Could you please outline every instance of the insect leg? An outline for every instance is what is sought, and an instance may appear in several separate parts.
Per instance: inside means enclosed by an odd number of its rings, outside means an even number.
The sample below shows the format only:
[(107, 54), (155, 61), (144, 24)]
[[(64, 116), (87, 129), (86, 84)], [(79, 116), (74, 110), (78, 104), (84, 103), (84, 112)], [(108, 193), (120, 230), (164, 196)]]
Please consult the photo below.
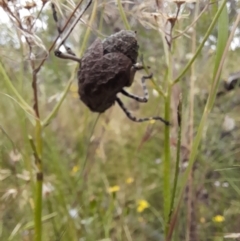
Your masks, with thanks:
[[(59, 45), (55, 51), (56, 52), (54, 52), (57, 57), (66, 59), (70, 59), (74, 60), (79, 61), (79, 60), (72, 51), (71, 48), (66, 45), (64, 41), (63, 42), (62, 40), (61, 45)], [(51, 6), (53, 15), (53, 19), (55, 20), (57, 27), (57, 29), (60, 36), (62, 34), (62, 30), (58, 19), (56, 8), (54, 3), (51, 3)], [(62, 44), (65, 48), (67, 52), (68, 53), (62, 53), (59, 49)]]
[(116, 100), (119, 105), (123, 111), (124, 111), (128, 118), (135, 122), (143, 122), (153, 120), (158, 120), (162, 122), (166, 125), (170, 125), (170, 123), (162, 118), (163, 117), (153, 117), (141, 118), (137, 118), (131, 114), (129, 110), (125, 107), (123, 103), (120, 99), (121, 98), (116, 97)]
[(145, 81), (147, 79), (148, 79), (152, 78), (152, 74), (148, 75), (150, 76), (143, 76), (141, 80), (143, 90), (144, 94), (144, 97), (142, 97), (129, 93), (123, 89), (121, 92), (122, 94), (135, 100), (139, 102), (143, 102), (146, 103), (148, 101), (149, 97), (149, 96), (147, 88)]
[(63, 53), (59, 50), (55, 50), (54, 52), (56, 57), (58, 57), (64, 59), (69, 59), (80, 63), (81, 61), (82, 60), (74, 55), (66, 53)]
[[(89, 0), (86, 5), (83, 9), (74, 20), (70, 26), (67, 30), (64, 36), (63, 38), (62, 36), (62, 42), (61, 40), (60, 46), (64, 43), (69, 36), (72, 31), (85, 12), (88, 9), (92, 2), (92, 0)], [(79, 4), (78, 5), (76, 8), (78, 8)], [(80, 3), (81, 5), (82, 0)]]
[[(138, 71), (144, 69), (144, 65), (140, 63), (137, 63), (133, 65), (130, 71), (130, 80), (128, 86), (132, 85), (136, 71)], [(151, 67), (147, 66), (145, 67), (149, 68)]]
[[(74, 53), (72, 51), (68, 46), (66, 46), (65, 42), (68, 37), (74, 28), (77, 23), (88, 8), (91, 5), (92, 1), (93, 0), (89, 0), (84, 9), (79, 13), (77, 17), (73, 22), (66, 32), (64, 36), (62, 36), (61, 41), (59, 45), (56, 48), (55, 52), (54, 52), (57, 57), (65, 59), (70, 59), (79, 62), (81, 62), (81, 59), (76, 57)], [(51, 5), (54, 19), (57, 24), (57, 28), (60, 36), (61, 35), (62, 35), (62, 30), (58, 21), (57, 14), (57, 12), (55, 8), (55, 5), (52, 3)], [(68, 53), (63, 53), (59, 50), (62, 45), (64, 46), (67, 52)], [(77, 9), (79, 6), (76, 7), (76, 8)], [(76, 10), (74, 10), (73, 15), (75, 11)], [(81, 2), (80, 3), (81, 5)]]

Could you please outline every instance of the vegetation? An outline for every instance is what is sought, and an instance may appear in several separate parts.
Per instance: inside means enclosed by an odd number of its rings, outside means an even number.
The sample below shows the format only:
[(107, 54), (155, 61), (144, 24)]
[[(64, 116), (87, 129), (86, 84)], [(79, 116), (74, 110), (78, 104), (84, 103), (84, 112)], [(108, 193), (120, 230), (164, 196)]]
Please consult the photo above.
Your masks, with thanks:
[[(79, 100), (77, 89), (77, 71), (79, 67), (75, 62), (59, 59), (54, 56), (55, 44), (59, 38), (57, 28), (52, 16), (51, 3), (44, 0), (21, 3), (14, 0), (1, 0), (0, 5), (1, 9), (0, 66), (0, 146), (1, 150), (0, 169), (1, 191), (0, 240), (31, 240), (126, 241), (184, 240), (189, 241), (234, 239), (240, 236), (239, 141), (239, 89), (237, 83), (231, 92), (222, 82), (233, 72), (239, 71), (239, 28), (240, 14), (236, 11), (239, 0), (205, 1), (142, 0), (126, 1), (94, 0), (66, 42), (77, 55), (81, 56), (96, 37), (103, 38), (120, 29), (136, 30), (140, 48), (139, 55), (143, 55), (146, 69), (137, 73), (130, 92), (141, 95), (140, 77), (153, 72), (153, 79), (148, 82), (150, 97), (147, 104), (140, 104), (126, 98), (123, 102), (139, 117), (158, 115), (171, 122), (171, 127), (159, 122), (134, 123), (130, 121), (116, 104), (102, 115), (90, 112)], [(76, 5), (71, 1), (60, 2), (54, 1), (61, 25), (66, 30), (65, 22), (74, 18), (73, 12), (86, 5), (87, 1), (81, 1)]]

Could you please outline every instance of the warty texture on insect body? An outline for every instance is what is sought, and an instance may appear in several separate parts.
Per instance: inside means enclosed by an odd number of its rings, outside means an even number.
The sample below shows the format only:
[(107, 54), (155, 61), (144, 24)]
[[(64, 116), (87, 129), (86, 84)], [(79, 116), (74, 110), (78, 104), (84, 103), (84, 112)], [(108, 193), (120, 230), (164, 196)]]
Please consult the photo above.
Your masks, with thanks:
[(136, 33), (132, 31), (123, 30), (121, 31), (116, 33), (110, 36), (103, 40), (103, 44), (104, 54), (116, 52), (119, 52), (125, 55), (129, 58), (131, 59), (131, 60), (134, 64), (137, 62), (138, 52), (139, 47), (137, 43), (136, 34)]
[(102, 41), (98, 37), (87, 50), (81, 60), (81, 65), (78, 72), (79, 95), (81, 100), (89, 107), (91, 111), (102, 113), (113, 105), (116, 100), (116, 96), (123, 88), (132, 84), (136, 69), (132, 66), (136, 63), (138, 55), (138, 45), (135, 32), (126, 30), (123, 30), (108, 37)]

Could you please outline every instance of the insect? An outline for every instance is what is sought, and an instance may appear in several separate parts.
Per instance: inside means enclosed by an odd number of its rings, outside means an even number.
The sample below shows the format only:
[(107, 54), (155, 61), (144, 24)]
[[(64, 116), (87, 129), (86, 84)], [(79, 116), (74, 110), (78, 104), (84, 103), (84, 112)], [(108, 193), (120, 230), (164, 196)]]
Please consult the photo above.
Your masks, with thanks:
[[(151, 79), (152, 75), (142, 77), (141, 81), (144, 94), (144, 97), (137, 96), (127, 92), (124, 88), (132, 85), (136, 71), (143, 69), (143, 65), (137, 63), (138, 53), (139, 48), (135, 32), (128, 30), (122, 30), (109, 36), (102, 41), (98, 38), (91, 44), (81, 59), (76, 57), (74, 53), (69, 48), (64, 45), (67, 50), (67, 53), (62, 53), (59, 49), (55, 50), (55, 55), (60, 58), (69, 59), (79, 62), (78, 79), (78, 84), (79, 88), (78, 92), (81, 100), (91, 111), (95, 112), (102, 113), (108, 109), (117, 102), (130, 120), (137, 122), (142, 122), (152, 120), (159, 120), (169, 126), (169, 122), (158, 116), (154, 117), (140, 118), (133, 116), (129, 110), (125, 106), (117, 94), (121, 94), (140, 102), (147, 102), (149, 97), (147, 88), (145, 83), (146, 79)], [(58, 23), (56, 12), (54, 5), (52, 5), (54, 19)]]

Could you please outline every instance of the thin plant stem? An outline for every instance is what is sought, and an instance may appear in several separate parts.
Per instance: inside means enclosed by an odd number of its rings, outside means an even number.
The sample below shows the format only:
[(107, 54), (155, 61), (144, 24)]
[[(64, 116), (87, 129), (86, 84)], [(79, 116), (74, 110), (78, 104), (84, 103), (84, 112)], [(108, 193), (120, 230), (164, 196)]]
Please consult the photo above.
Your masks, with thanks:
[[(171, 199), (170, 180), (171, 161), (170, 144), (170, 128), (169, 126), (165, 126), (164, 133), (164, 153), (163, 174), (163, 195), (164, 201), (163, 206), (164, 210), (165, 230), (165, 234), (167, 234), (168, 230), (168, 220), (170, 212)], [(171, 86), (169, 82), (168, 85), (168, 89), (167, 94), (165, 100), (165, 117), (164, 115), (165, 120), (170, 120), (171, 100)]]
[(122, 5), (121, 0), (117, 0), (117, 3), (120, 15), (124, 24), (126, 29), (128, 30), (132, 29), (131, 28), (128, 21), (123, 8)]
[(94, 3), (90, 19), (88, 25), (88, 27), (84, 36), (83, 42), (81, 46), (80, 52), (80, 56), (82, 56), (86, 48), (87, 43), (91, 32), (91, 30), (90, 26), (92, 26), (94, 21), (96, 17), (97, 12), (98, 0), (95, 0)]
[(29, 140), (33, 153), (35, 159), (36, 165), (38, 169), (36, 179), (35, 199), (34, 216), (34, 241), (41, 241), (42, 239), (42, 188), (43, 180), (42, 165), (42, 161), (40, 156), (39, 155), (39, 151), (35, 145), (33, 140), (31, 136), (29, 136)]
[[(204, 127), (209, 114), (211, 110), (211, 103), (213, 103), (215, 99), (216, 95), (214, 95), (214, 89), (211, 89), (207, 102), (206, 106), (205, 106), (203, 114), (197, 132), (197, 134), (193, 142), (193, 144), (190, 155), (189, 162), (188, 166), (185, 172), (183, 179), (181, 183), (180, 196), (179, 194), (179, 198), (183, 192), (191, 169), (194, 163), (196, 155), (197, 155), (198, 149), (201, 139)], [(214, 83), (212, 85), (218, 86), (215, 83), (219, 81), (222, 68), (226, 58), (227, 53), (234, 35), (234, 33), (238, 26), (240, 19), (240, 15), (239, 13), (232, 29), (231, 33), (229, 37), (223, 53), (221, 57), (221, 60), (215, 77), (212, 82)], [(220, 16), (219, 12), (221, 13), (224, 8), (226, 4), (226, 1), (223, 1), (221, 6), (218, 11), (216, 15)], [(179, 200), (177, 201), (180, 201), (180, 197)]]
[(13, 85), (5, 70), (5, 69), (2, 64), (0, 60), (0, 70), (3, 75), (4, 78), (2, 79), (4, 80), (7, 87), (14, 93), (18, 100), (21, 104), (23, 107), (24, 108), (28, 111), (33, 115), (34, 115), (33, 109), (32, 108), (23, 98), (16, 89)]
[(98, 114), (96, 120), (95, 120), (90, 134), (88, 140), (87, 148), (86, 153), (86, 155), (83, 162), (81, 163), (82, 171), (80, 173), (79, 178), (82, 177), (83, 177), (85, 181), (87, 178), (87, 176), (89, 172), (86, 167), (87, 166), (87, 162), (89, 153), (89, 150), (91, 142), (91, 137), (92, 137), (98, 122), (100, 115), (101, 114)]
[[(43, 57), (43, 58), (39, 65), (39, 66), (34, 70), (38, 73), (46, 60), (47, 60), (48, 55), (53, 49), (58, 40), (60, 36), (60, 33), (59, 33), (55, 40), (54, 40), (52, 44), (49, 48), (48, 50), (48, 54)], [(67, 27), (69, 23), (73, 17), (75, 13), (78, 9), (80, 5), (82, 2), (82, 0), (77, 4), (77, 5), (68, 19), (65, 24), (63, 28), (62, 27), (62, 32), (64, 32)]]
[(42, 172), (38, 172), (37, 175), (36, 189), (35, 192), (36, 192), (35, 197), (35, 208), (34, 206), (35, 212), (35, 216), (34, 220), (35, 226), (34, 232), (35, 230), (34, 240), (37, 241), (41, 241), (42, 239), (42, 218), (41, 220), (42, 214), (42, 189), (43, 179)]
[[(154, 78), (153, 76), (152, 78), (150, 78), (151, 81), (154, 87), (157, 91), (159, 95), (165, 98), (166, 96), (163, 89), (162, 88), (162, 87), (157, 84), (155, 79)], [(142, 60), (144, 68), (144, 69), (148, 76), (150, 75), (150, 73), (149, 68), (145, 65), (143, 61)]]
[[(180, 81), (183, 76), (184, 76), (199, 54), (208, 38), (216, 24), (217, 21), (225, 5), (223, 4), (222, 4), (215, 16), (204, 37), (196, 52), (192, 58), (185, 67), (178, 77), (173, 81), (172, 85), (173, 85)], [(225, 0), (224, 2), (226, 2)]]
[[(64, 34), (61, 38), (61, 40), (57, 47), (55, 48), (58, 49), (63, 45), (64, 45), (64, 44), (66, 40), (69, 36), (75, 27), (77, 23), (78, 23), (82, 16), (89, 7), (91, 5), (92, 1), (93, 0), (89, 0), (85, 7), (84, 8), (74, 20), (73, 22), (64, 33)], [(80, 1), (74, 11), (81, 5), (82, 1), (81, 2)], [(97, 0), (95, 2), (96, 4)], [(70, 15), (73, 16), (73, 15), (74, 14)]]
[[(179, 201), (178, 203), (171, 218), (171, 220), (169, 226), (168, 232), (166, 236), (165, 241), (170, 241), (172, 240), (172, 236), (174, 231), (175, 224), (176, 225), (178, 214), (180, 210), (180, 204), (181, 204)], [(182, 194), (179, 198), (179, 200), (182, 200), (183, 196), (183, 192)]]
[(28, 42), (29, 49), (29, 53), (30, 63), (32, 70), (32, 79), (33, 101), (33, 107), (35, 114), (36, 121), (35, 124), (35, 138), (36, 148), (34, 142), (34, 141), (30, 139), (30, 143), (34, 154), (36, 166), (37, 166), (36, 181), (35, 199), (34, 214), (34, 226), (35, 224), (34, 233), (34, 240), (37, 241), (41, 241), (42, 239), (42, 188), (43, 182), (42, 161), (41, 162), (42, 155), (42, 151), (43, 147), (42, 142), (42, 128), (40, 118), (39, 108), (38, 95), (37, 72), (35, 69), (35, 60), (31, 58), (32, 50), (32, 46), (27, 37), (26, 40), (27, 44)]
[(106, 2), (107, 1), (103, 0), (102, 5), (101, 13), (98, 27), (98, 31), (101, 32), (102, 32), (103, 24), (104, 16), (105, 12), (104, 12), (106, 4)]
[(182, 127), (182, 99), (180, 99), (178, 109), (178, 116), (180, 120), (178, 124), (179, 125), (178, 130), (177, 148), (176, 153), (176, 158), (175, 171), (174, 176), (173, 187), (171, 201), (170, 209), (170, 213), (168, 221), (169, 225), (170, 223), (172, 214), (174, 206), (174, 202), (176, 194), (178, 180), (179, 172), (180, 157), (181, 145)]
[[(38, 168), (36, 179), (36, 184), (35, 205), (34, 220), (35, 230), (34, 241), (41, 241), (42, 237), (42, 221), (41, 223), (42, 215), (42, 187), (43, 183), (42, 160), (41, 162), (42, 154), (42, 147), (43, 149), (42, 140), (42, 128), (39, 111), (38, 105), (37, 84), (37, 74), (40, 70), (41, 67), (45, 60), (45, 57), (36, 69), (34, 61), (31, 61), (31, 64), (33, 72), (33, 79), (32, 84), (34, 95), (34, 103), (33, 108), (35, 112), (36, 116), (35, 134), (36, 144), (36, 149), (33, 141), (34, 140), (30, 141), (32, 149), (35, 153), (35, 158), (36, 164)], [(55, 107), (50, 115), (45, 122), (49, 122), (53, 117), (60, 107), (61, 104), (66, 95), (71, 83), (68, 84), (62, 99), (59, 102)], [(68, 31), (63, 39), (61, 43), (63, 43), (67, 37), (71, 32), (72, 28), (70, 28), (70, 32)], [(85, 12), (88, 7), (91, 3), (89, 0), (87, 7), (82, 11)], [(49, 52), (55, 44), (55, 42), (51, 45)], [(29, 43), (30, 52), (31, 54), (31, 46)], [(73, 12), (69, 19), (70, 20), (74, 13)], [(74, 23), (79, 20), (78, 18)], [(68, 22), (64, 25), (67, 26)], [(77, 6), (74, 11), (78, 8)], [(82, 1), (78, 4), (80, 5)], [(80, 15), (79, 19), (82, 16)]]
[[(56, 115), (62, 104), (69, 90), (74, 78), (75, 78), (76, 72), (79, 67), (78, 64), (75, 69), (72, 73), (72, 75), (65, 88), (59, 101), (54, 107), (50, 114), (48, 116), (43, 122), (43, 126), (47, 126)], [(86, 47), (86, 45), (90, 35), (90, 27), (88, 27), (87, 31), (84, 37), (83, 43), (81, 47), (80, 54), (81, 57)], [(92, 26), (94, 20), (96, 15), (97, 3), (95, 0), (92, 13), (91, 18), (88, 25), (91, 26)], [(89, 6), (91, 2), (90, 0), (87, 6)], [(66, 26), (68, 22), (64, 25)], [(77, 7), (74, 9), (77, 10)], [(79, 7), (79, 3), (77, 6)], [(73, 16), (73, 15), (74, 14), (70, 15)], [(85, 9), (84, 12), (86, 9), (85, 7)]]
[[(33, 73), (32, 84), (33, 94), (34, 98), (32, 99), (34, 99), (33, 108), (35, 112), (36, 118), (38, 118), (39, 120), (40, 116), (39, 111), (38, 96), (37, 80), (37, 72), (35, 71), (35, 67), (34, 60), (31, 61), (32, 64), (31, 64), (33, 68), (32, 69)], [(31, 54), (31, 51), (30, 52)]]
[(42, 122), (42, 126), (44, 126), (44, 127), (50, 124), (51, 120), (56, 116), (64, 100), (65, 99), (68, 92), (73, 81), (74, 76), (75, 78), (75, 72), (77, 71), (73, 71), (74, 74), (72, 75), (67, 84), (64, 91), (63, 92), (61, 97), (57, 104), (56, 104), (51, 112), (46, 119)]
[[(209, 7), (210, 3), (206, 4), (205, 6), (200, 13), (193, 21), (190, 25), (187, 26), (185, 30), (181, 31), (182, 32), (177, 35), (172, 37), (173, 40), (178, 38), (182, 36), (186, 33), (187, 33), (189, 29), (194, 27), (200, 18), (202, 14), (203, 15), (207, 9)], [(198, 1), (197, 3), (199, 3)]]
[(6, 131), (2, 126), (3, 125), (0, 125), (0, 129), (2, 132), (7, 138), (11, 143), (12, 146), (14, 151), (18, 150), (17, 149), (15, 144), (11, 137), (10, 137)]
[[(169, 221), (169, 216), (171, 212), (170, 208), (171, 206), (171, 190), (170, 186), (171, 166), (171, 158), (170, 137), (170, 130), (169, 126), (165, 126), (164, 133), (164, 153), (163, 174), (163, 195), (164, 203), (163, 201), (164, 216), (165, 228), (164, 226), (165, 236), (166, 236), (168, 232), (169, 224), (168, 219)], [(164, 39), (164, 46), (166, 61), (168, 67), (167, 76), (167, 91), (165, 95), (165, 117), (164, 115), (165, 120), (171, 121), (170, 120), (171, 106), (172, 84), (171, 86), (172, 78), (172, 54), (170, 48), (166, 47), (168, 46), (166, 41)]]
[[(192, 169), (190, 173), (188, 183), (187, 204), (187, 215), (186, 236), (186, 241), (189, 241), (192, 236), (193, 234), (194, 236), (194, 230), (191, 228), (194, 227), (194, 222), (197, 220), (193, 220), (193, 215), (195, 211), (194, 209), (193, 196), (193, 186), (194, 170)], [(188, 134), (189, 132), (188, 141), (188, 148), (191, 149), (193, 141), (194, 129), (194, 106), (195, 74), (195, 64), (194, 62), (191, 66), (190, 86), (189, 103), (189, 129)], [(196, 29), (195, 27), (192, 33), (192, 41), (191, 52), (194, 53), (196, 52)], [(197, 21), (198, 17), (197, 14), (199, 10), (199, 3), (197, 3), (196, 6), (194, 16), (194, 20), (197, 25)]]

